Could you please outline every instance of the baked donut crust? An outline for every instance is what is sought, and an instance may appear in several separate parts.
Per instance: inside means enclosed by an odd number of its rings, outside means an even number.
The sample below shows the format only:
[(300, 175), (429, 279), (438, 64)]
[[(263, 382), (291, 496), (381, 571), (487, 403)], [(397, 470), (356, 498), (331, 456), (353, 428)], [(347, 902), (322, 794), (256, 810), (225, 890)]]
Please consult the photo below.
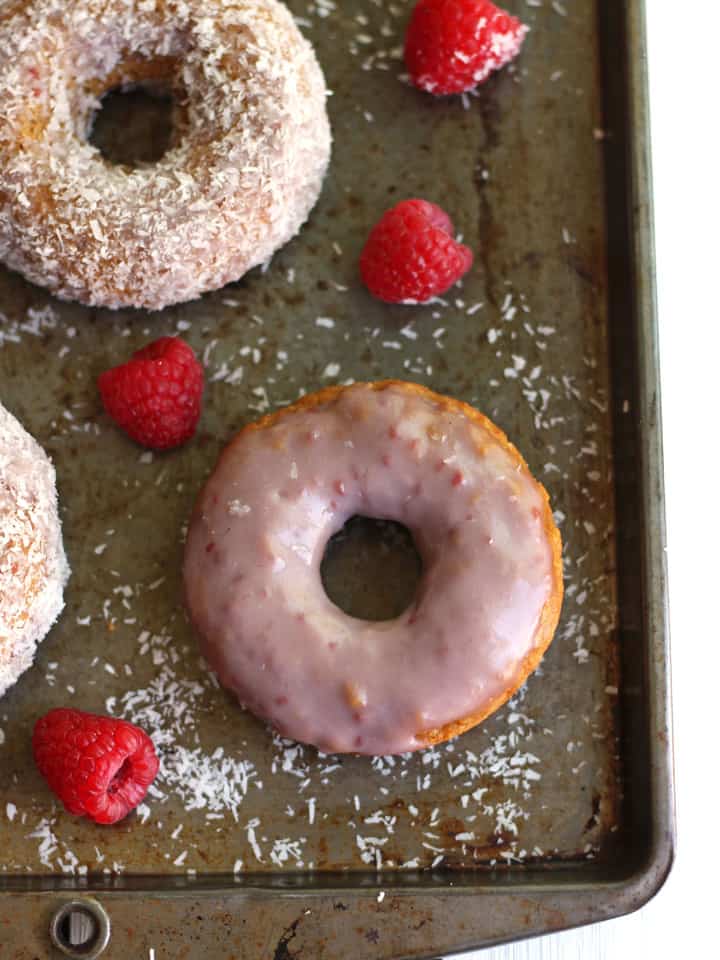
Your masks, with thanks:
[[(34, 283), (47, 287), (59, 297), (95, 306), (158, 308), (193, 299), (236, 279), (269, 257), (299, 231), (318, 197), (331, 152), (325, 82), (310, 43), (302, 36), (288, 9), (278, 0), (109, 0), (31, 0), (0, 6), (0, 259)], [(109, 164), (86, 138), (101, 97), (109, 89), (137, 84), (164, 87), (176, 94), (175, 142), (157, 163), (130, 168)]]
[[(440, 395), (421, 385), (392, 380), (371, 383), (329, 387), (302, 398), (289, 406), (267, 415), (243, 428), (221, 455), (211, 478), (198, 499), (191, 521), (185, 568), (186, 596), (191, 617), (208, 646), (206, 617), (193, 582), (196, 567), (188, 561), (188, 552), (199, 551), (205, 542), (200, 531), (212, 526), (213, 537), (216, 533), (214, 521), (206, 516), (209, 497), (216, 504), (220, 489), (212, 479), (230, 468), (230, 461), (250, 437), (285, 425), (291, 432), (296, 416), (330, 408), (348, 391), (368, 391), (373, 394), (389, 391), (427, 403), (441, 414), (475, 425), (483, 437), (489, 437), (510, 461), (518, 475), (515, 481), (525, 485), (532, 495), (549, 558), (547, 595), (537, 617), (534, 633), (527, 641), (526, 652), (518, 661), (501, 689), (482, 703), (482, 707), (435, 726), (421, 726), (415, 730), (413, 744), (406, 749), (417, 749), (453, 738), (475, 726), (505, 703), (519, 688), (538, 665), (551, 642), (559, 619), (563, 594), (561, 537), (553, 519), (547, 491), (533, 477), (523, 457), (502, 431), (480, 412), (464, 402)], [(365, 749), (355, 751), (333, 745), (332, 738), (320, 743), (314, 737), (311, 741), (327, 751), (368, 753)], [(255, 712), (268, 717), (268, 711), (255, 707)], [(210, 661), (213, 666), (213, 644), (210, 638)], [(276, 726), (282, 726), (278, 719), (269, 717)], [(286, 735), (293, 736), (292, 730), (283, 729)], [(221, 669), (221, 681), (228, 683)]]
[(11, 414), (0, 404), (0, 697), (31, 666), (37, 645), (47, 633), (63, 608), (63, 589), (70, 574), (63, 547), (58, 511), (54, 468), (44, 451)]

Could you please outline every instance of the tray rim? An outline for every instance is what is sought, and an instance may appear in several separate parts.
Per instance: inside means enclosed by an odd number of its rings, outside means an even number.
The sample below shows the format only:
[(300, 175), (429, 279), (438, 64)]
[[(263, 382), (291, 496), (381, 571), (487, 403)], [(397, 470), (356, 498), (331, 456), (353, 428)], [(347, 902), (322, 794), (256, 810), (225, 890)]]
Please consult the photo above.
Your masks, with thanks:
[(648, 644), (655, 656), (656, 668), (648, 671), (650, 722), (650, 763), (653, 788), (652, 800), (653, 830), (645, 873), (657, 870), (657, 880), (643, 903), (656, 894), (667, 879), (674, 860), (676, 837), (672, 712), (671, 665), (662, 420), (652, 183), (651, 127), (649, 97), (645, 1), (638, 0), (627, 7), (628, 51), (637, 51), (637, 58), (630, 56), (628, 70), (630, 123), (634, 132), (630, 139), (630, 161), (634, 259), (636, 267), (637, 316), (639, 320), (638, 355), (640, 418), (645, 428), (640, 437), (643, 512), (646, 518), (643, 541), (644, 559), (643, 578), (648, 600), (645, 612)]

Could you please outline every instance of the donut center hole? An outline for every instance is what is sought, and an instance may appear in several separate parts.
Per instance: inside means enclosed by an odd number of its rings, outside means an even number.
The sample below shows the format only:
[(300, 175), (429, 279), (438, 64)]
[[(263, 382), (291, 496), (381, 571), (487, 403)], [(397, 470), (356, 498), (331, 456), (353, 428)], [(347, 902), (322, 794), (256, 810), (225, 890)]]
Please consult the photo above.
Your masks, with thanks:
[(321, 578), (327, 596), (345, 613), (355, 618), (373, 621), (391, 620), (401, 615), (412, 603), (416, 595), (422, 572), (422, 562), (410, 531), (400, 523), (361, 516), (354, 516), (328, 541), (321, 565)]
[(102, 98), (100, 108), (92, 118), (88, 139), (109, 163), (129, 167), (137, 167), (158, 162), (170, 148), (173, 140), (175, 103), (172, 95), (165, 86), (140, 84), (111, 88)]

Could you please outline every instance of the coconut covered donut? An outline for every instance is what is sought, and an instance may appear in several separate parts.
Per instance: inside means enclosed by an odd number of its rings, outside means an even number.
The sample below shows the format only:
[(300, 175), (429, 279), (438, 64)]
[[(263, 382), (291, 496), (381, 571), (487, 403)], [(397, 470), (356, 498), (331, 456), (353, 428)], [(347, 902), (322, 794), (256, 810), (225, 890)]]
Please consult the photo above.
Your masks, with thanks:
[[(317, 200), (329, 158), (330, 139), (324, 79), (310, 44), (303, 38), (286, 7), (277, 0), (9, 0), (0, 6), (0, 260), (65, 299), (114, 308), (129, 306), (158, 309), (220, 287), (266, 260), (298, 231)], [(109, 90), (138, 84), (172, 91), (175, 104), (175, 142), (157, 163), (132, 169), (108, 163), (87, 139), (101, 96)]]
[(37, 645), (47, 633), (63, 608), (63, 591), (69, 572), (63, 548), (58, 510), (54, 468), (44, 451), (5, 408), (0, 404), (0, 697), (32, 663)]
[[(562, 596), (561, 545), (546, 493), (502, 432), (474, 408), (416, 385), (391, 381), (325, 389), (244, 429), (226, 448), (198, 500), (188, 531), (184, 569), (187, 604), (207, 657), (222, 683), (246, 706), (286, 736), (314, 744), (324, 751), (387, 754), (410, 751), (451, 738), (480, 722), (513, 694), (538, 664), (557, 626)], [(329, 538), (355, 514), (401, 522), (411, 531), (423, 562), (422, 582), (410, 608), (393, 621), (371, 622), (350, 617), (329, 600), (320, 581), (320, 564)]]

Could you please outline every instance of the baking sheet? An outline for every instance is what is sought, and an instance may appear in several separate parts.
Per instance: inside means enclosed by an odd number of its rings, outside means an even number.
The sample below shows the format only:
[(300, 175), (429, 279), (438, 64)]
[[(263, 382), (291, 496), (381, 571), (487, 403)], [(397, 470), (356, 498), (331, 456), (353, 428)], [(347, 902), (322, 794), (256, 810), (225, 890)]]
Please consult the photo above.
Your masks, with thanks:
[[(471, 96), (434, 100), (404, 83), (400, 43), (411, 3), (334, 2), (288, 4), (315, 45), (331, 89), (334, 158), (321, 200), (304, 230), (263, 269), (197, 302), (153, 314), (98, 311), (61, 303), (6, 271), (0, 271), (0, 397), (50, 451), (57, 466), (66, 544), (73, 571), (64, 616), (40, 648), (36, 665), (0, 703), (0, 871), (7, 891), (38, 887), (137, 889), (142, 874), (157, 892), (196, 885), (239, 890), (280, 882), (310, 896), (329, 884), (427, 884), (431, 890), (511, 882), (539, 865), (545, 876), (583, 878), (592, 867), (612, 873), (629, 847), (622, 799), (629, 780), (622, 737), (614, 460), (624, 418), (637, 424), (638, 382), (614, 382), (608, 248), (607, 137), (599, 21), (625, 31), (621, 4), (569, 3), (507, 4), (533, 27), (520, 59)], [(501, 711), (455, 742), (403, 758), (330, 757), (273, 735), (223, 693), (202, 661), (179, 600), (183, 534), (194, 497), (224, 444), (243, 423), (323, 385), (387, 377), (411, 379), (475, 404), (504, 428), (548, 489), (563, 537), (566, 593), (560, 628), (541, 668)], [(67, 816), (45, 789), (31, 759), (30, 730), (36, 716), (59, 704), (112, 713), (139, 723), (153, 736), (161, 757), (161, 774), (137, 814), (109, 829)], [(99, 373), (151, 339), (174, 332), (186, 338), (203, 358), (207, 374), (205, 409), (196, 440), (180, 451), (162, 455), (143, 453), (119, 433), (102, 413), (94, 381)], [(359, 284), (356, 261), (368, 230), (389, 204), (419, 195), (443, 205), (476, 253), (476, 266), (460, 286), (427, 307), (391, 307), (374, 301)]]

